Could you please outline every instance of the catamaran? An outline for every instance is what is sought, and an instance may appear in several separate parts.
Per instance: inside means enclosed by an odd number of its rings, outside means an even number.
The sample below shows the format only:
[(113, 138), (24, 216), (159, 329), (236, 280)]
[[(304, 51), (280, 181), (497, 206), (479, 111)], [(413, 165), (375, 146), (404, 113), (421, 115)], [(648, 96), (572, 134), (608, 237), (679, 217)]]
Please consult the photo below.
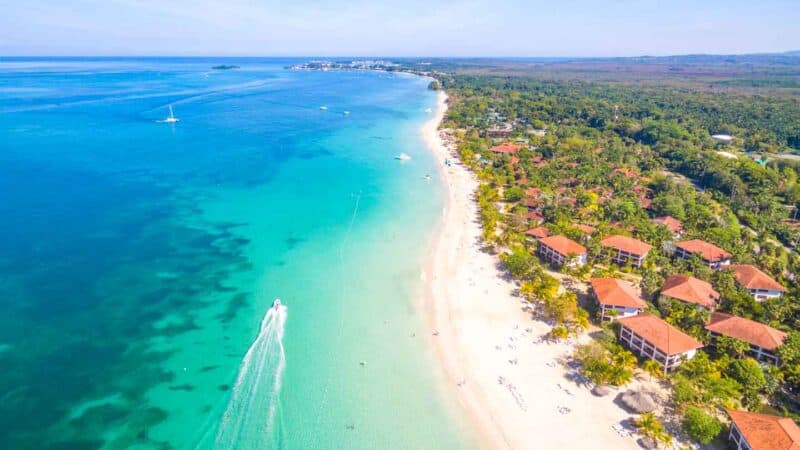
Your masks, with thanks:
[(173, 110), (171, 105), (168, 106), (169, 110), (169, 116), (165, 119), (162, 121), (165, 123), (175, 123), (179, 122), (180, 119), (176, 118), (174, 115)]

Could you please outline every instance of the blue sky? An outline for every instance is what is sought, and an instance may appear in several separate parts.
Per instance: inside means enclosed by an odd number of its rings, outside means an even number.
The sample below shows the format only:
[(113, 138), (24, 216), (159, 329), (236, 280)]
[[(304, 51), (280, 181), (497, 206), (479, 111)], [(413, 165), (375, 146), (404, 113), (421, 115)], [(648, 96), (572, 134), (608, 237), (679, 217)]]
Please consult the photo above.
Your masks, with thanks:
[(589, 1), (487, 0), (292, 0), (288, 1), (242, 0), (213, 1), (201, 0), (0, 0), (0, 55), (190, 55), (319, 56), (356, 55), (421, 56), (622, 56), (700, 53), (743, 53), (800, 50), (800, 0)]

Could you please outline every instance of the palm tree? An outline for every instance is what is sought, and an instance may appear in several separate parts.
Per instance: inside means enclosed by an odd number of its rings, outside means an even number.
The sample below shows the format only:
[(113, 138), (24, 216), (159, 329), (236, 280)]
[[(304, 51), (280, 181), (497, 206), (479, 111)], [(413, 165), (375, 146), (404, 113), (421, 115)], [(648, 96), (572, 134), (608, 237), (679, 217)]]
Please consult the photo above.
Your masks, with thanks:
[(634, 419), (634, 423), (637, 428), (639, 433), (658, 442), (668, 445), (672, 443), (672, 437), (666, 432), (662, 423), (658, 420), (653, 412), (648, 412), (640, 415), (639, 419)]
[(660, 378), (663, 374), (662, 368), (660, 364), (656, 361), (652, 359), (647, 359), (642, 365), (642, 370), (649, 374), (651, 381), (655, 378)]

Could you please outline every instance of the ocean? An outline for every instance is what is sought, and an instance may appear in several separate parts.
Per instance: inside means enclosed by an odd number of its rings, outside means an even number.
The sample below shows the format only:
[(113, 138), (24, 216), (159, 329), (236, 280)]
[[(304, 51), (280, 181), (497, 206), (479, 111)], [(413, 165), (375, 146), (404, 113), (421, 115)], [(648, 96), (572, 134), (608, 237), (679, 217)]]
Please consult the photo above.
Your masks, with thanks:
[[(267, 59), (173, 58), (2, 58), (0, 62), (0, 365), (0, 448), (119, 449), (457, 449), (474, 447), (470, 431), (440, 388), (442, 376), (426, 341), (429, 335), (419, 311), (423, 257), (444, 204), (443, 187), (419, 132), (436, 100), (425, 79), (408, 75), (372, 72), (298, 71), (284, 69), (296, 60)], [(237, 64), (240, 70), (212, 70), (216, 64)], [(165, 123), (171, 105), (178, 123)], [(407, 162), (393, 158), (402, 151), (413, 157)]]

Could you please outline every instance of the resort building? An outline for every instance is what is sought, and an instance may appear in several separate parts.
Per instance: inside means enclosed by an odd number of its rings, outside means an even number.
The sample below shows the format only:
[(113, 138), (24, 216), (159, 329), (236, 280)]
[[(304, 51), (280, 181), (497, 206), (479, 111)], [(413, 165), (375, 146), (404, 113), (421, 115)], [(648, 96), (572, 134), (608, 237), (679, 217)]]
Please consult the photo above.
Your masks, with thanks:
[(713, 244), (698, 239), (694, 239), (676, 243), (675, 256), (688, 259), (696, 255), (712, 269), (718, 270), (731, 264), (731, 254)]
[(652, 247), (648, 244), (634, 238), (620, 235), (613, 235), (602, 240), (600, 244), (609, 249), (612, 261), (618, 264), (623, 265), (629, 264), (637, 267), (641, 267), (649, 251)]
[(626, 318), (617, 319), (621, 325), (619, 338), (622, 344), (641, 356), (652, 359), (660, 363), (665, 373), (670, 371), (680, 365), (682, 361), (693, 358), (699, 348), (704, 347), (701, 342), (677, 329), (663, 320), (649, 313), (644, 313)]
[(710, 311), (716, 309), (720, 296), (718, 292), (714, 290), (710, 283), (704, 281), (691, 276), (683, 275), (670, 275), (666, 280), (662, 288), (660, 295), (686, 303), (697, 305)]
[(780, 297), (786, 292), (786, 288), (781, 285), (767, 274), (752, 265), (743, 264), (741, 265), (731, 265), (730, 269), (733, 273), (734, 277), (738, 283), (750, 292), (757, 301), (762, 301)]
[(565, 265), (569, 267), (575, 267), (585, 265), (587, 258), (587, 249), (583, 246), (565, 236), (557, 235), (543, 238), (539, 240), (539, 254), (546, 260), (555, 265)]
[(741, 340), (750, 344), (749, 354), (754, 358), (760, 361), (778, 365), (779, 361), (776, 351), (784, 342), (787, 337), (786, 333), (764, 324), (740, 317), (718, 312), (713, 312), (710, 321), (705, 328), (710, 332), (715, 344), (716, 338), (721, 335)]
[(522, 145), (509, 142), (506, 142), (495, 146), (490, 149), (493, 153), (508, 154), (514, 154), (525, 147)]
[(676, 219), (671, 216), (664, 216), (651, 219), (652, 222), (658, 225), (662, 225), (676, 238), (680, 238), (683, 232), (683, 226), (682, 222)]
[(591, 236), (593, 234), (596, 232), (596, 228), (593, 226), (585, 224), (578, 224), (574, 226), (574, 227), (582, 233), (582, 239), (584, 240), (588, 240)]
[(530, 236), (537, 240), (544, 238), (549, 236), (549, 230), (544, 226), (537, 226), (537, 227), (530, 229), (525, 232), (526, 236)]
[(613, 278), (592, 278), (590, 281), (594, 299), (598, 302), (600, 309), (600, 316), (602, 321), (609, 321), (619, 318), (634, 316), (642, 312), (646, 309), (647, 305), (641, 298), (637, 289), (629, 283), (625, 281)]
[(795, 450), (800, 449), (800, 427), (790, 418), (736, 410), (726, 409), (731, 419), (731, 424), (729, 436), (729, 440), (733, 442), (737, 450)]

